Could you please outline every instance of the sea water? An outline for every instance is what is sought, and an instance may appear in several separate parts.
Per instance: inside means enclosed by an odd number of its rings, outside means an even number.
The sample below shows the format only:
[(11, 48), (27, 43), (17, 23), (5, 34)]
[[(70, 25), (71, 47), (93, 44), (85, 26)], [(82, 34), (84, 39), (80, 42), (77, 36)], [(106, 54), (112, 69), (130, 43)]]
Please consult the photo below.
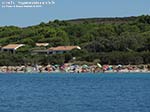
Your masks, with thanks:
[(150, 112), (150, 74), (140, 73), (135, 74), (129, 73), (130, 74), (122, 73), (105, 74), (99, 73), (101, 74), (0, 74), (0, 112)]

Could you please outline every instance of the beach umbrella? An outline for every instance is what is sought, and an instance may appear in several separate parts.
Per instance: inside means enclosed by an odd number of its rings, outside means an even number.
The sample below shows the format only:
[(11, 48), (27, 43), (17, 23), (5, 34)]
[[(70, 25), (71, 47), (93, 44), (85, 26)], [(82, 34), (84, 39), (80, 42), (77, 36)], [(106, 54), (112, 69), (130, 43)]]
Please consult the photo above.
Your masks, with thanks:
[(73, 64), (72, 63), (71, 67), (77, 68), (78, 66), (79, 65)]
[(110, 65), (109, 68), (113, 68), (114, 67)]
[(51, 67), (51, 65), (47, 65), (47, 67)]
[(75, 66), (71, 66), (68, 68), (72, 69), (75, 69)]
[(56, 64), (53, 66), (58, 67), (61, 65)]
[(38, 68), (42, 68), (43, 66), (42, 65), (38, 65)]
[(102, 65), (98, 63), (97, 62), (97, 66), (100, 68), (102, 68)]
[(109, 68), (109, 70), (112, 70), (113, 68), (114, 67), (110, 65)]
[(62, 66), (67, 67), (70, 65), (66, 63)]
[(4, 66), (0, 68), (5, 69), (8, 68), (6, 67), (8, 66)]
[(118, 65), (116, 66), (118, 67), (122, 67), (122, 65), (120, 64)]
[(109, 68), (109, 66), (108, 65), (104, 65), (103, 68), (104, 70), (108, 70)]
[(84, 64), (83, 66), (82, 64), (82, 68), (88, 68), (88, 65)]
[(21, 66), (21, 68), (24, 68), (26, 66)]

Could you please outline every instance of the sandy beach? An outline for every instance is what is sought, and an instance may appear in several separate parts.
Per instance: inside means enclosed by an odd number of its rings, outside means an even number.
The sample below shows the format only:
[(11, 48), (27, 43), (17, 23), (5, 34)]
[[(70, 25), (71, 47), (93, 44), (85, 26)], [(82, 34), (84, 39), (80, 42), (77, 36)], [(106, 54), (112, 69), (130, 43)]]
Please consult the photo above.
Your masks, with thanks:
[(40, 65), (28, 66), (1, 66), (0, 69), (0, 73), (97, 73), (99, 72), (106, 73), (104, 72), (109, 73), (113, 73), (117, 72), (126, 73), (137, 73), (141, 72), (146, 73), (150, 73), (150, 66), (148, 65), (101, 65), (103, 66), (95, 65), (82, 65), (68, 64), (64, 64), (62, 65), (50, 65), (44, 66)]

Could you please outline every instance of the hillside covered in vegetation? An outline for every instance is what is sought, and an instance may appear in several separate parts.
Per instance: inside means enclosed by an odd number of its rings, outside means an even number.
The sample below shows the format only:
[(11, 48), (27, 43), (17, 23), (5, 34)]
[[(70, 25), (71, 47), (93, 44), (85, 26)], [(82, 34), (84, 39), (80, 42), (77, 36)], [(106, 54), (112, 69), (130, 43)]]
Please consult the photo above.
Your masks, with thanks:
[[(20, 48), (16, 54), (13, 54), (1, 52), (0, 55), (0, 65), (20, 65), (28, 63), (35, 64), (35, 63), (40, 64), (49, 64), (47, 63), (56, 64), (61, 64), (65, 62), (72, 62), (77, 63), (81, 62), (94, 63), (98, 62), (102, 64), (150, 64), (150, 16), (146, 15), (137, 17), (115, 18), (101, 18), (81, 19), (75, 20), (61, 21), (57, 20), (46, 23), (43, 22), (38, 25), (26, 27), (27, 28), (22, 28), (15, 26), (10, 26), (0, 27), (0, 45), (3, 46), (12, 43), (17, 43), (26, 44), (26, 47)], [(31, 51), (36, 48), (34, 44), (38, 42), (44, 42), (49, 43), (49, 47), (61, 46), (70, 45), (76, 45), (80, 46), (83, 50), (74, 50), (68, 53), (63, 54), (47, 55), (31, 55)], [(77, 57), (74, 60), (73, 57)]]

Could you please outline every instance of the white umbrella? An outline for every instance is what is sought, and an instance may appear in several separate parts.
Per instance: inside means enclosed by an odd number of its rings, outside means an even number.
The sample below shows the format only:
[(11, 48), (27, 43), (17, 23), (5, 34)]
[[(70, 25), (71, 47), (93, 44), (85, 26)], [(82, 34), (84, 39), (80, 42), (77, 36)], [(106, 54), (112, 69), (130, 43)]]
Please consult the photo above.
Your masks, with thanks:
[(102, 65), (98, 63), (97, 62), (97, 66), (101, 68), (102, 68)]

